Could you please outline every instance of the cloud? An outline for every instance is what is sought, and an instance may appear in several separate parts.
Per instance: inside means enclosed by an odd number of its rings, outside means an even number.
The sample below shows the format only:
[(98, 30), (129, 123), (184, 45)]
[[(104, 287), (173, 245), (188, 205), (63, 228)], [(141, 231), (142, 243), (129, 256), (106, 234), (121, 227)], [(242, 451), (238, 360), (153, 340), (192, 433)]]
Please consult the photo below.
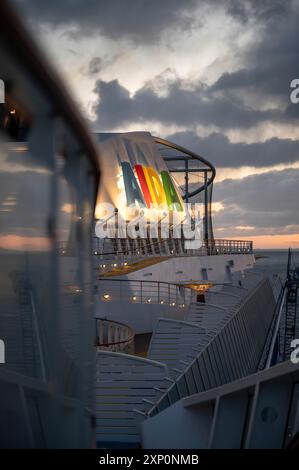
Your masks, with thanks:
[(95, 76), (101, 73), (103, 70), (112, 65), (122, 56), (121, 52), (114, 55), (115, 56), (110, 56), (106, 54), (102, 57), (98, 56), (92, 57), (89, 62), (87, 68), (85, 72), (85, 74), (91, 77), (91, 76)]
[[(257, 0), (242, 0), (242, 3), (238, 0), (227, 0), (226, 2), (222, 2), (226, 4), (226, 9), (229, 14), (244, 24), (248, 23), (248, 22), (254, 18), (255, 21), (264, 22), (268, 22), (274, 18), (281, 18), (289, 13), (289, 11), (292, 5), (292, 0), (265, 0), (261, 1)], [(215, 3), (221, 3), (219, 0)]]
[[(223, 129), (251, 129), (263, 122), (290, 123), (299, 120), (299, 106), (290, 105), (290, 81), (297, 76), (299, 49), (298, 33), (299, 27), (299, 12), (298, 3), (290, 0), (266, 0), (262, 2), (255, 0), (212, 0), (200, 2), (193, 0), (155, 0), (62, 0), (45, 0), (41, 9), (39, 0), (13, 0), (21, 6), (34, 25), (45, 24), (55, 27), (71, 28), (78, 41), (99, 33), (118, 42), (125, 37), (140, 45), (159, 43), (164, 46), (162, 35), (169, 30), (179, 32), (184, 27), (189, 33), (200, 21), (204, 26), (206, 18), (218, 25), (219, 15), (225, 13), (228, 20), (224, 22), (224, 40), (229, 37), (229, 26), (233, 21), (242, 25), (239, 36), (246, 32), (254, 37), (254, 41), (240, 47), (238, 40), (231, 47), (230, 53), (240, 65), (238, 70), (223, 69), (213, 85), (207, 86), (195, 78), (186, 87), (179, 80), (168, 87), (168, 96), (161, 97), (147, 82), (132, 97), (118, 81), (98, 81), (95, 85), (95, 92), (98, 96), (98, 104), (93, 108), (98, 117), (95, 123), (98, 129), (113, 129), (134, 123), (155, 122), (183, 126), (210, 125)], [(96, 55), (89, 63), (87, 74), (93, 78), (108, 65), (105, 55)], [(196, 50), (190, 48), (190, 61), (196, 57)], [(154, 52), (148, 52), (150, 60), (155, 60)], [(178, 63), (175, 70), (180, 75)], [(218, 35), (217, 29), (212, 34)]]
[[(246, 235), (256, 235), (264, 233), (282, 233), (286, 231), (289, 233), (298, 233), (299, 225), (298, 205), (299, 193), (298, 181), (299, 175), (299, 170), (284, 170), (286, 171), (272, 172), (260, 175), (250, 176), (241, 180), (226, 180), (220, 183), (214, 185), (214, 202), (220, 202), (224, 207), (224, 209), (214, 214), (214, 227), (226, 228), (228, 235), (231, 227), (244, 226), (249, 226), (254, 227), (254, 229), (246, 231)], [(243, 231), (239, 229), (239, 233)]]
[(97, 118), (94, 123), (94, 127), (104, 130), (126, 125), (132, 122), (160, 122), (166, 124), (175, 124), (179, 126), (195, 126), (199, 125), (208, 126), (213, 125), (224, 129), (243, 128), (255, 127), (259, 122), (272, 121), (280, 121), (284, 116), (280, 110), (257, 110), (245, 105), (239, 99), (225, 96), (218, 97), (211, 93), (208, 87), (200, 82), (187, 86), (179, 80), (169, 84), (166, 96), (160, 96), (150, 85), (146, 85), (138, 90), (132, 97), (128, 90), (116, 80), (109, 81), (97, 80), (94, 91), (98, 98), (93, 110)]
[(31, 20), (41, 22), (52, 27), (63, 26), (73, 26), (78, 33), (86, 36), (91, 34), (100, 33), (110, 38), (117, 40), (123, 37), (144, 42), (157, 42), (164, 30), (172, 28), (178, 29), (190, 27), (192, 21), (192, 13), (197, 3), (197, 0), (165, 0), (161, 1), (145, 0), (62, 0), (43, 1), (41, 6), (40, 0), (14, 0)]
[(186, 132), (178, 132), (167, 137), (167, 139), (196, 152), (211, 161), (216, 167), (239, 167), (244, 166), (265, 167), (299, 161), (299, 141), (288, 139), (273, 138), (264, 142), (248, 143), (243, 142), (233, 143), (224, 135), (220, 133), (213, 133), (206, 137), (201, 137), (191, 130)]
[(88, 67), (88, 74), (91, 75), (97, 74), (103, 69), (104, 63), (104, 59), (100, 57), (93, 57), (90, 61)]
[(225, 71), (213, 85), (213, 90), (226, 93), (237, 91), (245, 93), (254, 92), (265, 101), (278, 98), (285, 104), (289, 104), (290, 86), (291, 79), (298, 77), (298, 66), (299, 44), (298, 38), (299, 30), (299, 2), (285, 1), (275, 1), (257, 2), (251, 1), (242, 3), (238, 8), (242, 10), (242, 5), (251, 5), (244, 19), (245, 23), (254, 14), (255, 8), (259, 5), (255, 16), (260, 20), (260, 24), (256, 32), (255, 41), (244, 55), (243, 59), (245, 66), (236, 71), (230, 72)]

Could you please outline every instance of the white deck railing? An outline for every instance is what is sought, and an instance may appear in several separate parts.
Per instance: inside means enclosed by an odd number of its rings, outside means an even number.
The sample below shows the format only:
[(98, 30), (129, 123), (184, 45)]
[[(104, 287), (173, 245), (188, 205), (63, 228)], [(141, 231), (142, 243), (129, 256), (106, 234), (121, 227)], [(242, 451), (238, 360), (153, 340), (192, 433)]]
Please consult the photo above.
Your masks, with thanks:
[(100, 318), (96, 318), (97, 328), (97, 341), (96, 345), (98, 350), (107, 350), (117, 352), (130, 352), (132, 355), (134, 352), (134, 340), (135, 334), (133, 330), (128, 326), (119, 322), (109, 320)]
[(127, 279), (100, 278), (96, 288), (97, 290), (97, 294), (103, 302), (124, 301), (139, 304), (159, 304), (165, 306), (185, 308), (189, 303), (191, 296), (191, 289), (165, 282), (159, 281), (132, 280)]

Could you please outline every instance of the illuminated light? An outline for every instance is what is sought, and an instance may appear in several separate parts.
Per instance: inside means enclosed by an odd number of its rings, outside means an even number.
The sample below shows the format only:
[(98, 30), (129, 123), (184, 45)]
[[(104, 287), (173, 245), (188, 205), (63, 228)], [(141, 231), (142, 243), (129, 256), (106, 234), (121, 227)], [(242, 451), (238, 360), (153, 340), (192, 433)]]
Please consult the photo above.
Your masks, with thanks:
[(132, 300), (134, 303), (137, 299), (137, 297), (136, 296), (132, 296)]
[(112, 267), (115, 267), (113, 268), (117, 267), (117, 263), (113, 263), (115, 264), (112, 264)]
[(169, 306), (174, 307), (176, 305), (175, 302), (173, 302), (169, 304), (171, 305)]
[(126, 267), (128, 264), (129, 263), (125, 262), (122, 264)]
[(147, 303), (151, 303), (152, 299), (150, 298), (148, 298), (147, 301)]
[(26, 146), (19, 146), (15, 147), (12, 147), (12, 151), (17, 152), (24, 152), (28, 151), (28, 147)]
[(164, 304), (164, 300), (161, 300), (160, 303), (162, 306)]
[(166, 205), (166, 198), (163, 186), (160, 180), (160, 178), (157, 172), (157, 171), (150, 167), (144, 167), (143, 169), (145, 176), (147, 184), (149, 190), (154, 204), (158, 206), (165, 205)]
[(102, 296), (105, 301), (109, 301), (111, 298), (110, 294), (103, 294), (103, 296)]
[(10, 111), (10, 114), (16, 114), (16, 110), (14, 109)]
[[(126, 200), (126, 204), (131, 207), (133, 205), (146, 208), (151, 208), (155, 207), (161, 209), (162, 205), (170, 211), (184, 212), (184, 203), (181, 196), (178, 192), (168, 171), (161, 171), (160, 173), (154, 168), (137, 164), (132, 168), (130, 162), (121, 162), (121, 170), (117, 186), (122, 195), (120, 196)], [(121, 179), (123, 184), (120, 188)]]
[(182, 202), (179, 197), (176, 190), (175, 189), (173, 183), (169, 174), (167, 171), (161, 171), (161, 175), (163, 186), (165, 192), (167, 204), (169, 209), (171, 210), (175, 210), (179, 212), (183, 211), (183, 207)]
[(73, 204), (68, 203), (64, 203), (66, 204), (63, 204), (60, 210), (65, 213), (68, 214), (72, 214), (74, 212), (74, 208)]
[(140, 186), (143, 193), (144, 198), (148, 208), (150, 208), (153, 202), (149, 188), (147, 182), (143, 167), (143, 166), (138, 164), (134, 166), (134, 168), (136, 172)]
[(127, 200), (127, 204), (130, 205), (136, 204), (137, 201), (141, 207), (146, 207), (146, 205), (142, 194), (132, 169), (130, 163), (126, 162), (122, 162), (121, 165), (122, 169), (126, 196)]
[(106, 265), (104, 264), (101, 266), (104, 268), (106, 268)]
[(208, 282), (204, 284), (198, 283), (193, 282), (193, 283), (184, 284), (184, 287), (189, 288), (197, 292), (203, 293), (205, 292), (212, 287), (213, 287), (213, 283), (208, 283)]
[(96, 256), (98, 254), (96, 250), (94, 253)]

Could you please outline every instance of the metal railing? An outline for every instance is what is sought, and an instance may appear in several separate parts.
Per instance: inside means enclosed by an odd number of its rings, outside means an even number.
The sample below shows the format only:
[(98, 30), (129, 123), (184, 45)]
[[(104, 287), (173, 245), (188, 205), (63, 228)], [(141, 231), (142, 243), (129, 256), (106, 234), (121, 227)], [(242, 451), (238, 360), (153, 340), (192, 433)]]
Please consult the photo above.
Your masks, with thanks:
[(97, 339), (96, 346), (98, 350), (106, 350), (116, 352), (126, 352), (132, 354), (134, 353), (134, 340), (135, 334), (133, 330), (128, 326), (122, 323), (101, 318), (96, 318), (97, 330)]
[(192, 294), (191, 289), (165, 282), (157, 281), (118, 279), (104, 278), (100, 278), (97, 287), (97, 293), (104, 302), (117, 301), (123, 301), (142, 304), (158, 304), (173, 307), (178, 307), (185, 308), (188, 304)]
[(212, 255), (219, 254), (253, 254), (253, 241), (236, 240), (220, 239), (216, 239), (214, 240), (210, 240), (208, 244), (208, 254)]
[[(178, 449), (269, 449), (298, 448), (298, 419), (295, 412), (299, 405), (299, 364), (295, 365), (289, 361), (261, 372), (252, 374), (219, 387), (184, 398), (175, 404), (170, 412), (162, 414), (158, 417), (145, 420), (142, 424), (142, 439), (143, 449), (165, 449), (169, 448)], [(176, 429), (183, 429), (184, 433), (178, 433)]]
[(147, 412), (146, 416), (153, 416), (185, 396), (189, 396), (195, 393), (214, 388), (254, 372), (258, 369), (270, 325), (274, 314), (275, 302), (269, 280), (264, 278), (259, 282), (254, 290), (244, 299), (238, 302), (237, 310), (225, 318), (224, 324), (207, 334), (205, 344), (199, 345), (198, 356), (178, 376), (172, 383), (167, 392), (162, 393), (159, 401), (154, 404)]
[(234, 254), (253, 254), (253, 241), (216, 239), (206, 241), (200, 248), (194, 249), (186, 249), (184, 245), (185, 240), (173, 238), (167, 239), (138, 239), (134, 240), (115, 238), (117, 239), (99, 239), (95, 237), (94, 246), (94, 254), (105, 261), (113, 260), (132, 262), (143, 258), (156, 257), (177, 257), (200, 256), (211, 255)]

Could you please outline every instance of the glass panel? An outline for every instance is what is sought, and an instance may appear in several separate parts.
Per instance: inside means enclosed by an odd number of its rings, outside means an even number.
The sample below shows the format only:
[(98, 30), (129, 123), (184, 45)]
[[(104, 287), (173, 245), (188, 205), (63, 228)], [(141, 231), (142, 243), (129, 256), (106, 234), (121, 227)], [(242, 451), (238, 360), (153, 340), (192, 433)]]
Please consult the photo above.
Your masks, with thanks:
[[(42, 325), (51, 304), (51, 249), (52, 245), (51, 232), (51, 197), (53, 172), (51, 156), (46, 150), (41, 156), (30, 143), (7, 142), (7, 135), (3, 132), (0, 136), (0, 214), (1, 218), (0, 233), (0, 337), (4, 340), (6, 349), (6, 363), (3, 367), (16, 372), (34, 377), (45, 378), (48, 369), (45, 331)], [(46, 139), (45, 145), (49, 144)]]

